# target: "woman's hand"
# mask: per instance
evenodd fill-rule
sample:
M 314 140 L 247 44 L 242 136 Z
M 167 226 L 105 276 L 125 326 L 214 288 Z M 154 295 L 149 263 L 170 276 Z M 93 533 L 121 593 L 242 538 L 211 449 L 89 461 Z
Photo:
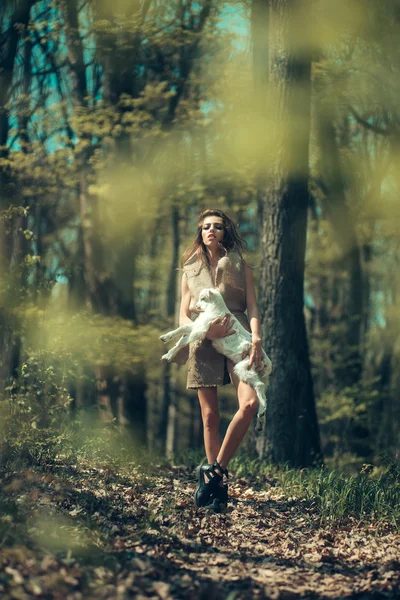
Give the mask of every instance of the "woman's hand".
M 231 323 L 229 315 L 226 315 L 222 318 L 218 317 L 211 323 L 207 333 L 206 338 L 211 340 L 232 335 L 236 332 L 232 328 L 233 324 Z
M 242 359 L 243 359 L 250 354 L 250 358 L 249 363 L 247 368 L 250 369 L 254 363 L 256 371 L 262 370 L 264 366 L 263 357 L 262 339 L 259 337 L 252 336 L 252 346 L 248 350 L 244 351 L 242 355 Z

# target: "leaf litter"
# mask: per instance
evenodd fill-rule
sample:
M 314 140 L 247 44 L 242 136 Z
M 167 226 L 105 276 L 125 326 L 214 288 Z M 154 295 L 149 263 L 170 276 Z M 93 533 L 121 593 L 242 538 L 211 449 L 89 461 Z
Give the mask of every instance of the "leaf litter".
M 3 600 L 36 598 L 77 600 L 90 599 L 150 598 L 168 600 L 179 598 L 229 599 L 264 598 L 287 600 L 298 598 L 400 598 L 400 536 L 395 526 L 349 518 L 338 523 L 322 524 L 314 502 L 284 496 L 280 487 L 268 481 L 254 487 L 244 478 L 230 478 L 228 511 L 224 514 L 214 514 L 194 506 L 193 495 L 196 484 L 194 471 L 184 467 L 153 466 L 151 475 L 139 469 L 114 473 L 112 468 L 96 468 L 83 461 L 74 465 L 55 463 L 46 468 L 1 474 L 0 559 L 0 596 Z

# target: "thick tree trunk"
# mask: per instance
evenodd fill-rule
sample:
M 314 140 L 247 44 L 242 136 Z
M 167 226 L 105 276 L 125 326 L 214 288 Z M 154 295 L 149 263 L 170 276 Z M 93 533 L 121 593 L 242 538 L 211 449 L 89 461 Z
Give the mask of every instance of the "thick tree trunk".
M 268 394 L 268 411 L 266 436 L 259 445 L 259 453 L 275 463 L 288 463 L 293 466 L 308 466 L 321 460 L 321 453 L 303 305 L 304 291 L 304 266 L 309 198 L 308 193 L 308 148 L 309 144 L 311 60 L 309 56 L 292 46 L 295 30 L 294 10 L 299 3 L 286 0 L 270 0 L 269 51 L 269 88 L 272 100 L 270 118 L 281 126 L 265 192 L 260 199 L 260 212 L 262 216 L 260 248 L 261 263 L 259 303 L 261 307 L 262 330 L 266 348 L 274 367 Z

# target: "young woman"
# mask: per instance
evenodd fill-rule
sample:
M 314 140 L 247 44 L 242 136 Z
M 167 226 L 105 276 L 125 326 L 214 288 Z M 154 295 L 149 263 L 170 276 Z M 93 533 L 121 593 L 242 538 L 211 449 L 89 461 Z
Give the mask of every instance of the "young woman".
M 228 497 L 228 486 L 223 483 L 224 474 L 228 478 L 228 463 L 241 442 L 258 408 L 258 401 L 255 391 L 247 384 L 237 379 L 233 372 L 233 363 L 214 350 L 211 340 L 233 334 L 232 326 L 226 315 L 213 321 L 203 342 L 191 345 L 188 354 L 188 366 L 187 389 L 197 389 L 201 410 L 204 433 L 204 443 L 208 462 L 199 469 L 199 482 L 195 495 L 195 504 L 219 512 L 226 508 Z M 194 244 L 183 253 L 181 264 L 183 268 L 179 325 L 191 322 L 191 312 L 197 312 L 195 307 L 200 291 L 205 288 L 217 288 L 222 294 L 228 308 L 248 331 L 252 333 L 252 349 L 242 355 L 250 354 L 249 368 L 253 363 L 258 371 L 262 368 L 262 345 L 260 333 L 260 324 L 252 272 L 242 256 L 244 242 L 239 235 L 232 219 L 224 212 L 218 209 L 207 209 L 200 215 Z M 238 409 L 228 427 L 222 445 L 219 436 L 219 417 L 217 387 L 231 382 L 237 387 Z M 182 362 L 185 349 L 176 358 L 176 362 Z

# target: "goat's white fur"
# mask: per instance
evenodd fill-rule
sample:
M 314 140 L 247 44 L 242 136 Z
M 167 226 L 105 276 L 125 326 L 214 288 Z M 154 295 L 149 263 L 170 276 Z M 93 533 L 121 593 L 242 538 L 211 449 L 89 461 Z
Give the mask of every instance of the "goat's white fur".
M 261 430 L 264 426 L 267 403 L 265 391 L 268 386 L 268 379 L 272 369 L 271 361 L 263 349 L 263 361 L 264 365 L 263 370 L 256 372 L 254 365 L 248 370 L 249 356 L 242 360 L 242 353 L 250 348 L 252 343 L 251 334 L 242 326 L 238 320 L 228 309 L 222 296 L 218 290 L 210 288 L 200 292 L 196 308 L 200 313 L 197 319 L 191 323 L 185 324 L 170 332 L 159 337 L 164 342 L 168 342 L 179 337 L 177 343 L 160 359 L 169 361 L 173 359 L 180 349 L 191 343 L 204 339 L 211 323 L 218 317 L 229 315 L 235 333 L 225 337 L 213 339 L 212 343 L 215 349 L 235 363 L 234 372 L 239 379 L 252 387 L 256 392 L 259 401 L 256 430 Z

